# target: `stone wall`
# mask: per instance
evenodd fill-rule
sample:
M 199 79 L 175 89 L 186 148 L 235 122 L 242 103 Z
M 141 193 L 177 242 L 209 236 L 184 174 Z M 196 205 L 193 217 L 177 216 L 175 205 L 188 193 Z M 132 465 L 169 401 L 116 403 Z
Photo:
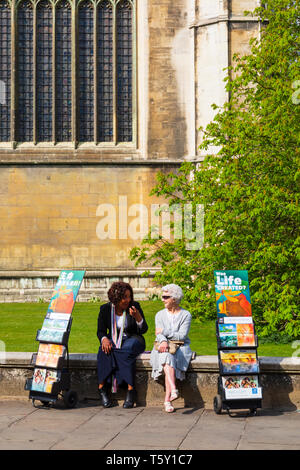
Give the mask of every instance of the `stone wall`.
M 130 249 L 140 243 L 144 227 L 150 226 L 151 205 L 162 201 L 148 195 L 154 185 L 157 171 L 175 170 L 183 160 L 201 160 L 204 155 L 197 149 L 202 137 L 197 128 L 207 124 L 213 117 L 212 102 L 221 105 L 229 98 L 224 90 L 224 68 L 230 65 L 232 54 L 238 51 L 247 52 L 248 40 L 259 30 L 256 19 L 245 21 L 242 11 L 256 7 L 257 0 L 144 0 L 137 0 L 137 59 L 136 63 L 137 79 L 137 141 L 113 146 L 88 144 L 76 146 L 72 143 L 55 145 L 46 143 L 13 145 L 0 144 L 0 301 L 36 300 L 43 297 L 53 286 L 53 279 L 61 269 L 87 269 L 87 275 L 93 276 L 93 285 L 86 281 L 80 294 L 88 296 L 90 288 L 100 294 L 113 279 L 130 277 L 138 290 L 151 285 L 151 278 L 148 283 L 138 280 L 139 272 L 129 258 Z M 105 216 L 114 236 L 101 237 L 105 228 L 102 222 Z M 137 204 L 147 208 L 139 225 Z M 104 212 L 103 203 L 109 206 L 108 212 Z
M 129 261 L 129 250 L 147 233 L 150 226 L 151 205 L 158 201 L 154 198 L 150 198 L 149 194 L 155 182 L 155 173 L 158 168 L 119 166 L 58 167 L 50 165 L 48 166 L 1 167 L 0 178 L 0 195 L 1 199 L 0 212 L 1 235 L 0 264 L 2 270 L 33 270 L 79 268 L 93 269 L 132 268 L 134 264 Z M 139 221 L 141 211 L 135 204 L 141 204 L 148 210 L 144 217 L 145 227 Z
M 254 10 L 258 4 L 258 0 L 196 0 L 195 15 L 191 25 L 194 30 L 195 38 L 195 120 L 195 129 L 204 128 L 214 118 L 215 112 L 212 108 L 212 103 L 221 107 L 228 99 L 228 95 L 224 87 L 224 79 L 227 74 L 224 69 L 233 64 L 233 55 L 237 53 L 244 54 L 249 53 L 249 40 L 258 34 L 259 28 L 257 18 L 245 17 L 244 12 Z M 201 151 L 197 148 L 202 142 L 201 133 L 196 132 L 197 149 L 196 154 L 199 160 L 206 152 L 214 153 L 217 149 L 211 147 L 207 152 Z
M 129 259 L 130 250 L 139 243 L 152 224 L 151 207 L 160 201 L 154 197 L 150 198 L 149 194 L 154 184 L 157 167 L 113 166 L 88 166 L 88 167 L 44 165 L 42 166 L 11 166 L 1 167 L 0 176 L 0 217 L 1 235 L 0 258 L 0 301 L 9 301 L 36 300 L 46 298 L 55 283 L 61 269 L 86 269 L 87 273 L 81 292 L 81 298 L 101 296 L 111 282 L 117 279 L 131 280 L 138 293 L 152 283 L 139 278 L 141 270 L 137 270 Z
M 0 273 L 0 302 L 33 302 L 44 301 L 49 302 L 52 296 L 60 271 L 10 271 Z M 143 278 L 140 274 L 142 270 L 115 270 L 107 269 L 104 271 L 87 271 L 84 277 L 76 302 L 96 300 L 106 300 L 109 288 L 114 281 L 119 280 L 130 283 L 134 291 L 135 300 L 147 300 L 151 294 L 153 283 L 152 277 Z M 154 269 L 150 270 L 154 273 Z
M 261 383 L 263 390 L 263 408 L 276 408 L 294 410 L 300 408 L 300 358 L 260 357 Z M 180 400 L 181 405 L 212 408 L 214 397 L 217 393 L 217 382 L 219 373 L 217 356 L 198 356 L 191 363 L 184 382 L 179 382 Z M 28 391 L 24 390 L 26 379 L 32 377 L 33 368 L 30 364 L 32 353 L 6 353 L 5 361 L 0 360 L 0 397 L 8 396 L 28 398 Z M 70 354 L 71 389 L 77 391 L 80 400 L 97 398 L 97 383 L 96 354 Z M 149 361 L 149 354 L 144 353 L 137 361 L 136 376 L 136 385 L 138 397 L 138 404 L 142 406 L 161 406 L 164 398 L 164 389 L 161 382 L 155 382 L 151 377 L 151 367 Z M 125 392 L 120 390 L 115 399 L 123 399 Z

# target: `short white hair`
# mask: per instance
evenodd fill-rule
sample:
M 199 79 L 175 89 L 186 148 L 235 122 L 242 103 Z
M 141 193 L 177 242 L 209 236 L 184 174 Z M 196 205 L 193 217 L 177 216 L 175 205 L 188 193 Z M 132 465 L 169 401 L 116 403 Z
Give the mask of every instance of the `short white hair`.
M 183 296 L 183 292 L 180 286 L 179 286 L 175 284 L 169 284 L 162 287 L 162 291 L 163 295 L 165 293 L 170 295 L 170 297 L 171 297 L 179 303 L 182 300 Z

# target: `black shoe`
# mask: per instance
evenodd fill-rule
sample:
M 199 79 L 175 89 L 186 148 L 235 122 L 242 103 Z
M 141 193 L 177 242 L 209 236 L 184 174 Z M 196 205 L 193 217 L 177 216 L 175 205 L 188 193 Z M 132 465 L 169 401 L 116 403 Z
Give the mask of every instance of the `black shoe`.
M 127 392 L 125 401 L 123 405 L 123 408 L 133 408 L 135 400 L 135 390 L 128 390 Z
M 103 386 L 103 388 L 99 389 L 98 390 L 103 407 L 107 408 L 112 407 L 112 403 L 108 396 L 106 391 Z

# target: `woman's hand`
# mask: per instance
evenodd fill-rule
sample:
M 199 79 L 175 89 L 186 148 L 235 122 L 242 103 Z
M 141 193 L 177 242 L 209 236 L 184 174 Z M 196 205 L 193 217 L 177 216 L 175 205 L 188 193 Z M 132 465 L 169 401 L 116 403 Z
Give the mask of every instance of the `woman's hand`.
M 129 308 L 129 313 L 138 323 L 142 321 L 143 319 L 143 318 L 140 312 L 136 309 L 137 308 L 133 306 Z
M 102 351 L 106 354 L 110 354 L 112 348 L 112 344 L 110 340 L 107 338 L 103 338 L 101 346 L 102 346 Z
M 160 353 L 167 352 L 168 352 L 168 342 L 166 341 L 162 341 L 164 342 L 161 342 L 158 349 Z

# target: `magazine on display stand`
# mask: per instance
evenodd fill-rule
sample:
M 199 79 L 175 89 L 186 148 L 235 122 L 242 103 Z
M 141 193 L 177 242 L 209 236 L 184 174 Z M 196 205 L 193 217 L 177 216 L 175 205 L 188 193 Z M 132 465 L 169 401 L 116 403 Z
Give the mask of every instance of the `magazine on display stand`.
M 39 330 L 37 339 L 39 341 L 43 341 L 57 343 L 62 343 L 64 340 L 64 335 L 67 331 L 70 325 L 71 314 L 59 313 L 47 313 L 42 326 L 41 330 Z
M 245 271 L 230 270 L 228 271 L 214 271 L 215 287 L 217 310 L 218 318 L 227 317 L 252 317 L 252 312 L 248 277 L 248 273 Z
M 50 367 L 54 368 L 58 367 L 58 363 L 60 359 L 65 357 L 66 351 L 66 347 L 62 345 L 49 343 L 40 343 L 38 351 L 35 362 L 35 366 L 46 367 Z
M 214 398 L 214 410 L 218 415 L 222 409 L 230 409 L 249 408 L 251 412 L 256 413 L 257 408 L 261 408 L 262 389 L 259 383 L 259 361 L 257 355 L 258 342 L 253 319 L 248 277 L 248 271 L 237 270 L 221 271 L 214 271 L 217 314 L 216 330 L 220 376 L 218 382 L 218 394 Z
M 251 374 L 259 372 L 259 365 L 256 351 L 250 350 L 226 350 L 224 351 L 220 350 L 220 359 L 222 371 L 224 374 L 240 373 L 251 373 Z
M 71 314 L 83 279 L 85 271 L 71 271 L 65 270 L 60 273 L 59 278 L 57 282 L 48 306 L 47 315 L 52 313 L 63 314 Z M 55 317 L 59 319 L 59 316 Z
M 77 402 L 77 394 L 70 389 L 69 357 L 68 348 L 68 342 L 72 321 L 72 313 L 79 290 L 84 277 L 85 271 L 65 270 L 61 272 L 50 300 L 46 315 L 41 329 L 37 331 L 36 340 L 40 342 L 38 350 L 32 357 L 32 363 L 35 366 L 32 378 L 27 380 L 24 388 L 31 391 L 29 396 L 33 401 L 36 399 L 40 400 L 43 404 L 56 401 L 59 393 L 64 390 L 64 401 L 67 407 L 74 407 Z
M 252 399 L 250 398 L 258 399 L 262 398 L 262 391 L 259 385 L 259 379 L 257 375 L 252 376 L 248 375 L 246 376 L 241 375 L 241 376 L 222 376 L 222 382 L 225 393 L 225 397 L 228 399 Z
M 35 368 L 34 371 L 32 382 L 32 386 L 31 390 L 34 391 L 45 393 L 51 393 L 53 384 L 59 380 L 60 376 L 59 371 L 53 370 L 49 370 L 42 368 Z
M 242 347 L 255 346 L 256 342 L 253 322 L 249 322 L 245 323 L 235 322 L 232 319 L 231 323 L 218 323 L 219 332 L 220 346 L 223 347 Z

